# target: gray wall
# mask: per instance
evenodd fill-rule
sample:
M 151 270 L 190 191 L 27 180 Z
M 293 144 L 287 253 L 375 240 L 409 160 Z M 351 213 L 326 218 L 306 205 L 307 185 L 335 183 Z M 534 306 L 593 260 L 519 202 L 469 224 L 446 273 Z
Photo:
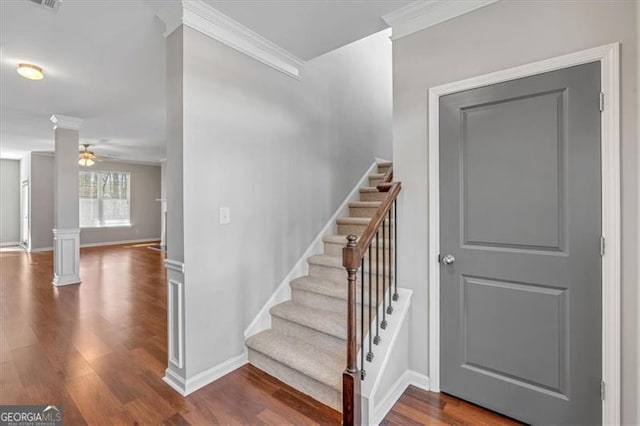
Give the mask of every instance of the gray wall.
M 377 157 L 389 157 L 391 150 L 391 46 L 387 34 L 379 34 L 313 60 L 304 65 L 302 81 L 297 81 L 187 27 L 184 31 L 184 234 L 187 378 L 244 352 L 243 332 L 352 187 Z M 219 225 L 220 206 L 230 206 L 231 224 Z M 169 154 L 168 171 L 171 180 L 171 158 Z M 169 232 L 170 258 L 173 235 Z
M 411 367 L 422 373 L 428 373 L 428 292 L 427 284 L 428 226 L 427 196 L 428 192 L 427 121 L 428 110 L 427 90 L 431 87 L 494 71 L 618 41 L 622 42 L 622 117 L 622 241 L 623 395 L 623 418 L 626 423 L 640 423 L 638 354 L 639 350 L 638 237 L 638 171 L 639 165 L 637 130 L 638 111 L 636 107 L 637 87 L 637 64 L 636 1 L 548 2 L 522 1 L 516 2 L 502 1 L 463 16 L 394 41 L 394 176 L 403 183 L 399 223 L 399 275 L 401 284 L 414 290 L 411 318 L 412 336 Z
M 45 154 L 38 154 L 32 153 L 31 158 L 31 170 L 30 193 L 31 202 L 30 207 L 30 249 L 34 250 L 46 248 L 50 249 L 53 245 L 54 211 L 54 193 L 55 165 L 54 156 Z
M 81 244 L 89 244 L 109 242 L 160 238 L 161 224 L 161 203 L 156 200 L 161 198 L 161 174 L 160 166 L 106 161 L 97 163 L 89 169 L 96 170 L 130 172 L 131 176 L 131 228 L 90 228 L 81 230 L 80 239 Z
M 30 183 L 31 179 L 31 154 L 29 153 L 23 157 L 20 161 L 20 183 L 26 181 Z M 30 238 L 29 230 L 27 230 L 28 234 L 27 241 L 27 249 L 30 250 L 31 239 Z M 21 219 L 20 224 L 20 234 L 22 237 L 23 230 L 22 228 L 24 224 Z M 31 204 L 30 197 L 30 188 L 27 196 L 29 205 Z M 21 206 L 23 201 L 22 198 L 22 191 L 21 194 Z M 26 227 L 29 228 L 29 226 Z
M 166 176 L 167 222 L 166 236 L 167 244 L 167 257 L 178 262 L 184 262 L 184 236 L 183 224 L 184 220 L 183 191 L 183 84 L 184 77 L 183 68 L 183 30 L 181 26 L 167 38 L 167 160 L 165 167 Z M 200 188 L 204 189 L 205 184 L 199 184 Z M 217 162 L 217 159 L 210 159 Z
M 92 166 L 90 170 L 106 170 L 131 172 L 131 216 L 132 228 L 81 229 L 80 240 L 81 244 L 91 244 L 121 241 L 160 238 L 160 203 L 154 200 L 160 198 L 160 166 L 104 161 Z M 31 249 L 51 248 L 53 244 L 54 212 L 54 157 L 46 154 L 31 154 Z
M 20 164 L 19 160 L 0 159 L 0 244 L 15 243 L 20 242 L 20 193 L 21 189 L 20 176 Z

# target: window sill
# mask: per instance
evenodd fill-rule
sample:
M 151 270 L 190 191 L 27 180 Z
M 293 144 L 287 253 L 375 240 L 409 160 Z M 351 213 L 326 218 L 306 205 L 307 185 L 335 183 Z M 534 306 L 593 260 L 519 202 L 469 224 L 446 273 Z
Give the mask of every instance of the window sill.
M 79 228 L 82 230 L 86 230 L 90 231 L 95 230 L 103 230 L 124 229 L 132 229 L 134 225 L 130 224 L 128 225 L 112 225 L 98 226 L 83 227 Z

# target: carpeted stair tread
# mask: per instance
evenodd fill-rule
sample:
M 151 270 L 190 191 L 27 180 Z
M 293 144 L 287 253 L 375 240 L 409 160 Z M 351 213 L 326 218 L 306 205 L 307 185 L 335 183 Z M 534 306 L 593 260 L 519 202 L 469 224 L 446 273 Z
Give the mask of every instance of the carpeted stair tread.
M 324 310 L 314 309 L 306 306 L 300 305 L 292 301 L 286 301 L 275 306 L 270 309 L 271 315 L 287 320 L 340 339 L 346 340 L 347 331 L 346 327 L 347 323 L 347 319 L 346 312 L 342 313 L 331 312 Z
M 372 218 L 364 217 L 344 217 L 342 218 L 338 218 L 336 221 L 337 224 L 354 225 L 364 225 L 364 226 L 368 225 L 371 219 Z M 384 226 L 388 227 L 388 223 Z
M 363 187 L 359 189 L 359 192 L 363 193 L 370 192 L 376 193 L 381 192 L 376 188 L 378 187 Z
M 309 264 L 313 264 L 331 267 L 338 268 L 345 268 L 342 264 L 342 257 L 330 256 L 321 254 L 317 255 L 310 256 L 307 260 Z
M 310 292 L 332 297 L 347 300 L 347 282 L 340 283 L 332 280 L 306 275 L 295 279 L 290 282 L 291 288 Z
M 377 208 L 381 205 L 381 201 L 359 201 L 355 202 L 351 202 L 349 203 L 349 207 L 356 208 Z
M 346 346 L 345 353 L 335 353 L 327 351 L 323 348 L 302 340 L 285 335 L 274 330 L 268 329 L 246 339 L 247 346 L 253 350 L 273 359 L 290 368 L 308 376 L 340 392 L 342 385 L 342 373 L 346 364 Z
M 330 256 L 322 254 L 323 255 L 316 255 L 310 256 L 307 260 L 309 264 L 317 265 L 335 268 L 344 269 L 342 262 L 342 258 L 335 256 Z M 382 267 L 383 263 L 382 260 L 382 256 L 380 256 L 378 264 L 380 267 L 380 271 L 382 274 Z M 372 260 L 374 261 L 373 264 L 375 267 L 375 251 Z M 384 264 L 388 269 L 389 265 L 388 261 Z M 365 267 L 369 265 L 365 259 L 365 261 Z
M 347 245 L 347 235 L 332 234 L 334 235 L 327 235 L 322 238 L 324 243 L 336 244 L 340 244 Z M 384 238 L 385 248 L 389 249 L 389 238 Z M 379 238 L 380 246 L 381 248 L 383 244 L 382 237 L 381 233 Z M 372 241 L 372 244 L 375 248 L 376 244 L 375 236 Z M 359 235 L 358 238 L 359 240 Z

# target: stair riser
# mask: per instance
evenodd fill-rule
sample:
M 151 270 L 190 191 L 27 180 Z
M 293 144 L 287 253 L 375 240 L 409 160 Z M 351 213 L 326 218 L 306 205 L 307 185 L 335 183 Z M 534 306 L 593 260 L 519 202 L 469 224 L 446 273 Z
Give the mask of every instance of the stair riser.
M 338 298 L 310 292 L 298 289 L 292 289 L 292 300 L 301 305 L 316 309 L 325 309 L 332 312 L 342 313 L 347 312 L 347 304 L 346 299 Z M 356 295 L 357 303 L 360 304 L 360 286 L 358 286 L 356 290 Z M 365 290 L 365 306 L 369 307 L 368 298 L 368 289 Z M 382 289 L 379 287 L 379 301 L 382 297 Z M 372 297 L 375 298 L 375 291 Z M 372 300 L 372 301 L 375 306 L 375 300 Z
M 365 217 L 369 218 L 373 217 L 377 210 L 377 208 L 375 207 L 350 207 L 349 210 L 349 216 L 352 217 Z
M 346 244 L 342 244 L 325 242 L 324 245 L 324 254 L 331 256 L 342 257 L 342 250 Z M 389 259 L 390 251 L 387 245 L 384 251 L 384 253 L 387 259 Z M 382 259 L 383 255 L 382 243 L 379 250 L 379 258 Z M 375 261 L 375 246 L 374 251 L 373 258 Z
M 379 165 L 377 168 L 378 173 L 381 174 L 386 174 L 391 166 L 387 165 L 381 166 Z
M 368 179 L 369 181 L 369 186 L 371 187 L 375 187 L 381 182 L 383 178 L 375 177 L 371 177 L 371 175 Z
M 328 266 L 313 264 L 309 264 L 309 275 L 320 278 L 334 280 L 334 281 L 347 283 L 347 271 L 343 268 L 336 268 Z M 373 269 L 372 281 L 375 286 L 375 265 Z M 379 282 L 382 286 L 382 268 L 380 268 Z M 368 286 L 369 274 L 365 272 L 365 280 Z M 360 283 L 360 271 L 357 274 L 357 282 Z M 387 275 L 387 285 L 390 278 Z
M 337 233 L 341 235 L 346 235 L 353 234 L 358 236 L 363 234 L 367 227 L 367 225 L 363 224 L 362 225 L 356 224 L 337 224 Z M 387 224 L 386 227 L 387 228 L 385 231 L 386 235 L 389 235 L 389 228 Z M 382 235 L 382 231 L 381 233 L 380 235 Z
M 298 289 L 292 288 L 292 299 L 295 303 L 315 309 L 323 309 L 328 311 L 341 313 L 346 312 L 347 306 L 346 300 Z
M 258 368 L 275 377 L 285 383 L 327 405 L 341 412 L 342 410 L 342 401 L 341 392 L 315 380 L 296 370 L 290 368 L 264 355 L 249 348 L 248 353 L 249 362 Z
M 286 335 L 300 339 L 304 342 L 312 342 L 319 347 L 333 351 L 340 351 L 346 349 L 346 331 L 345 329 L 344 339 L 342 338 L 330 335 L 324 333 L 294 322 L 279 317 L 273 316 L 272 319 L 272 329 L 276 330 Z
M 386 193 L 382 192 L 361 192 L 360 195 L 360 201 L 381 201 L 385 199 Z

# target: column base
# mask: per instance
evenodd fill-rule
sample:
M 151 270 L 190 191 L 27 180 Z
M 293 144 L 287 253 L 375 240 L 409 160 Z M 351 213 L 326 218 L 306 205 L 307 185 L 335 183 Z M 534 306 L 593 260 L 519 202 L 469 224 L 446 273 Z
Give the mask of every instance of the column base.
M 54 276 L 52 284 L 56 286 L 62 286 L 82 283 L 79 274 L 79 267 L 80 263 L 79 254 L 79 241 L 80 229 L 53 229 L 54 237 Z

